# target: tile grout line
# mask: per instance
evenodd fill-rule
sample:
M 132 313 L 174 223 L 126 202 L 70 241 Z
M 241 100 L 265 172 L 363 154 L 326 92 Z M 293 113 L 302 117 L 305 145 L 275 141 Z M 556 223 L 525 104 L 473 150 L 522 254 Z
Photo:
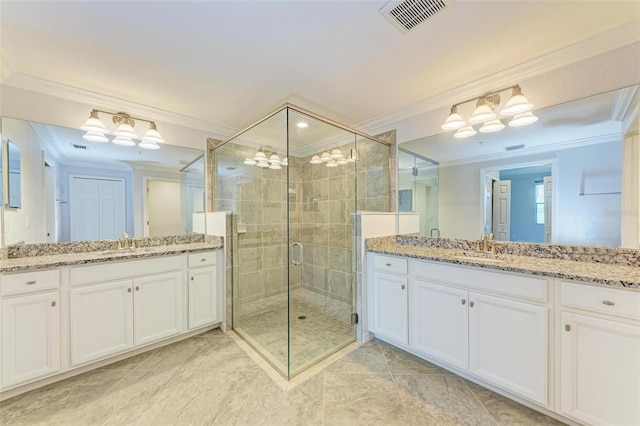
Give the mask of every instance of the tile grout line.
M 388 370 L 389 374 L 390 374 L 397 394 L 408 422 L 411 423 L 409 413 L 406 406 L 403 398 L 397 383 L 395 375 L 391 371 L 387 358 L 383 351 L 381 346 L 379 340 L 376 340 L 377 345 L 379 350 L 382 355 Z
M 496 417 L 491 414 L 485 406 L 480 400 L 474 391 L 470 388 L 465 379 L 461 378 L 461 380 L 464 385 L 469 391 L 480 405 L 494 421 L 496 425 L 500 425 L 500 423 Z

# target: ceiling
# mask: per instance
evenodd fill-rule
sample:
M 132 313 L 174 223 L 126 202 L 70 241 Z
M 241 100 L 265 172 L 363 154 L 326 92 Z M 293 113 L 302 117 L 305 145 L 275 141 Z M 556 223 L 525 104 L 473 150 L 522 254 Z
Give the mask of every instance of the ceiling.
M 640 1 L 497 1 L 459 0 L 405 35 L 392 26 L 378 11 L 387 1 L 77 1 L 4 1 L 0 2 L 0 50 L 13 74 L 27 75 L 193 117 L 239 130 L 287 100 L 351 126 L 389 114 L 425 99 L 639 19 Z

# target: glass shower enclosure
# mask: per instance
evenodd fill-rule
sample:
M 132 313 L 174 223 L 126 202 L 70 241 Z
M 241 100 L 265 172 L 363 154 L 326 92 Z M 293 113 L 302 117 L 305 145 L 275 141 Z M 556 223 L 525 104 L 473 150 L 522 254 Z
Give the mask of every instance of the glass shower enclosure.
M 404 213 L 417 215 L 419 234 L 423 236 L 440 237 L 438 208 L 439 204 L 439 162 L 403 148 L 398 148 L 398 211 L 400 215 Z
M 367 205 L 358 199 L 358 178 L 366 182 L 367 172 L 359 169 L 361 155 L 367 151 L 369 163 L 377 161 L 388 171 L 390 149 L 388 144 L 288 104 L 214 148 L 212 163 L 214 210 L 232 212 L 232 265 L 233 287 L 231 316 L 233 329 L 279 372 L 288 379 L 355 341 L 356 279 L 355 222 L 357 207 Z

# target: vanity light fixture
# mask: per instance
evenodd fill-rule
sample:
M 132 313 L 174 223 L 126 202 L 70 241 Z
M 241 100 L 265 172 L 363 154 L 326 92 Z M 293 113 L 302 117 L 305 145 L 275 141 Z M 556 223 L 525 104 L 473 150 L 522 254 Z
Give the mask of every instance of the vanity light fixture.
M 297 123 L 297 127 L 300 128 L 306 128 L 308 127 L 308 123 L 301 121 Z
M 344 165 L 358 161 L 356 149 L 351 149 L 348 156 L 345 156 L 339 148 L 333 148 L 330 153 L 326 151 L 319 155 L 317 154 L 313 155 L 309 163 L 316 165 L 325 163 L 325 166 L 331 168 Z
M 245 158 L 243 164 L 252 166 L 256 166 L 260 168 L 268 168 L 272 170 L 281 170 L 283 166 L 288 166 L 288 158 L 286 157 L 281 160 L 277 153 L 270 147 L 260 147 L 256 153 L 253 158 Z
M 112 141 L 113 143 L 124 146 L 132 146 L 136 145 L 133 139 L 142 139 L 138 146 L 145 149 L 159 149 L 158 143 L 164 143 L 165 141 L 157 129 L 155 122 L 137 117 L 133 117 L 126 113 L 122 112 L 114 113 L 102 110 L 94 109 L 90 112 L 90 116 L 82 127 L 80 128 L 86 132 L 83 139 L 94 142 L 108 142 L 109 139 L 105 136 L 110 132 L 100 119 L 98 114 L 101 113 L 112 115 L 112 122 L 117 125 L 116 130 L 112 133 L 115 137 Z M 142 138 L 134 131 L 135 120 L 143 121 L 149 123 L 149 129 Z
M 510 89 L 513 94 L 499 114 L 503 116 L 514 116 L 509 123 L 509 127 L 515 127 L 524 126 L 535 122 L 539 119 L 531 111 L 534 105 L 528 101 L 522 93 L 521 87 L 517 85 L 512 86 L 488 93 L 479 97 L 470 99 L 459 103 L 452 106 L 449 116 L 441 127 L 444 130 L 457 130 L 453 137 L 458 138 L 464 138 L 472 136 L 478 133 L 472 126 L 478 124 L 484 124 L 480 127 L 479 131 L 483 133 L 490 133 L 499 131 L 505 128 L 505 124 L 499 119 L 496 109 L 500 104 L 500 98 L 499 93 Z M 459 113 L 457 107 L 462 104 L 476 100 L 476 108 L 472 115 L 468 120 L 468 125 Z

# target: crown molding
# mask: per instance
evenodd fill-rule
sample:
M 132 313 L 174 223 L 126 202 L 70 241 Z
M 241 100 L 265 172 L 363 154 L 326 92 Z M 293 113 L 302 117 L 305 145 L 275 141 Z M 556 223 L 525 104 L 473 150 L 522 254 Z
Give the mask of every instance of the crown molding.
M 2 82 L 12 74 L 12 69 L 1 50 L 0 52 L 0 83 Z
M 553 152 L 572 148 L 576 148 L 610 142 L 619 141 L 621 136 L 620 133 L 611 133 L 609 134 L 604 134 L 582 138 L 562 141 L 554 141 L 550 143 L 522 150 L 508 151 L 497 153 L 440 162 L 439 166 L 442 168 L 495 160 L 509 158 L 519 157 L 542 153 Z
M 95 108 L 118 111 L 126 110 L 129 114 L 144 117 L 153 117 L 154 121 L 168 123 L 208 132 L 220 138 L 225 138 L 229 135 L 233 134 L 236 130 L 222 125 L 197 118 L 158 108 L 87 90 L 17 72 L 13 72 L 6 78 L 1 81 L 3 85 L 51 96 L 88 105 Z
M 41 142 L 47 145 L 47 150 L 43 149 L 46 155 L 49 155 L 51 160 L 61 165 L 63 157 L 59 151 L 56 146 L 55 140 L 51 133 L 46 126 L 40 123 L 32 122 L 28 122 L 30 126 L 36 134 Z
M 524 81 L 578 62 L 631 44 L 640 41 L 640 31 L 638 31 L 638 22 L 637 20 L 614 29 L 557 50 L 495 73 L 489 76 L 483 77 L 436 95 L 424 99 L 399 110 L 357 124 L 352 127 L 371 134 L 377 129 L 389 126 L 400 121 L 443 107 L 452 105 L 460 100 L 478 96 L 478 88 L 501 87 Z
M 631 104 L 635 95 L 638 90 L 638 86 L 631 86 L 629 87 L 623 88 L 618 91 L 611 113 L 611 120 L 616 121 L 624 121 L 625 117 L 633 110 L 633 107 L 630 111 Z

